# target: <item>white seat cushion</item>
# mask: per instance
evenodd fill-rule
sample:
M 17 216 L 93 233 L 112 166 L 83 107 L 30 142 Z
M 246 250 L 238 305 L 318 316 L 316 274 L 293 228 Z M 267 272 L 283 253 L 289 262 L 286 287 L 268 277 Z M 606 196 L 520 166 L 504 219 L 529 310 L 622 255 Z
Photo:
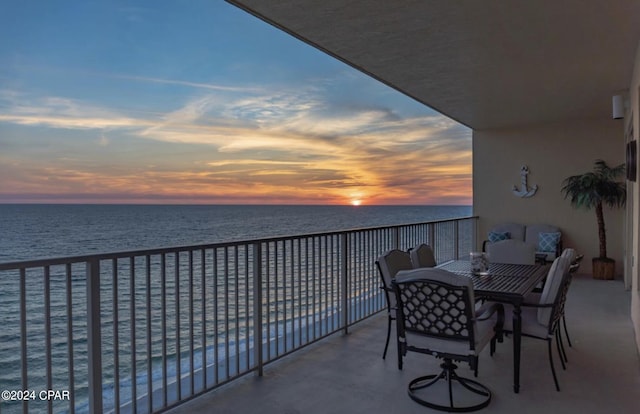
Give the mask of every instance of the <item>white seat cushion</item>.
M 569 248 L 565 248 L 562 253 L 561 256 L 562 257 L 566 257 L 568 260 L 570 265 L 574 262 L 577 256 L 575 249 Z
M 494 328 L 496 321 L 494 318 L 476 322 L 476 330 L 474 334 L 474 350 L 471 349 L 468 341 L 461 341 L 442 339 L 430 337 L 408 332 L 406 334 L 407 345 L 423 348 L 440 352 L 446 352 L 461 355 L 477 355 L 491 339 L 494 335 Z
M 508 239 L 488 244 L 486 248 L 489 258 L 489 262 L 496 263 L 521 264 L 531 265 L 535 264 L 535 247 L 520 240 Z
M 548 327 L 544 324 L 540 324 L 538 320 L 538 308 L 536 308 L 521 306 L 522 334 L 543 339 L 549 338 Z M 509 304 L 505 304 L 505 318 L 504 329 L 507 331 L 513 331 L 513 320 L 512 316 L 513 312 L 513 306 Z
M 563 275 L 567 272 L 569 265 L 568 259 L 565 257 L 558 257 L 553 263 L 550 269 L 541 294 L 539 304 L 553 304 L 563 279 Z M 538 309 L 538 321 L 543 324 L 547 324 L 551 315 L 552 308 L 550 307 Z

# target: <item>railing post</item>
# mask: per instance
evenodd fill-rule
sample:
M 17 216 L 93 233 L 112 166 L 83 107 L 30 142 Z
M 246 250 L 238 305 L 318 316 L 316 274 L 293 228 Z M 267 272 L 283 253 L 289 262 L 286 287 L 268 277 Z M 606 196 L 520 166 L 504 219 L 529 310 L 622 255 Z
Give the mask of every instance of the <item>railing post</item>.
M 101 346 L 101 328 L 100 317 L 101 313 L 100 304 L 100 263 L 98 259 L 94 258 L 87 261 L 87 282 L 86 286 L 87 292 L 87 335 L 88 357 L 88 367 L 89 413 L 99 413 L 103 412 L 102 396 L 102 364 L 101 357 L 102 353 Z
M 263 282 L 262 277 L 262 246 L 260 242 L 253 243 L 253 273 L 254 277 L 253 294 L 254 301 L 253 305 L 254 315 L 254 358 L 257 369 L 257 376 L 263 376 L 263 333 L 262 335 L 263 325 L 262 298 L 262 286 Z
M 342 319 L 343 333 L 348 335 L 349 310 L 350 312 L 349 301 L 348 281 L 349 259 L 349 254 L 350 254 L 348 233 L 341 233 L 341 266 L 340 277 L 342 292 Z
M 459 260 L 459 221 L 455 220 L 457 221 L 454 221 L 454 256 L 455 260 Z
M 20 340 L 21 344 L 20 348 L 21 356 L 21 385 L 23 390 L 27 390 L 28 386 L 27 341 L 27 322 L 26 289 L 26 268 L 20 268 Z M 28 412 L 28 407 L 29 403 L 28 399 L 22 399 L 23 412 Z
M 399 235 L 399 228 L 398 226 L 394 226 L 392 229 L 392 248 L 397 249 L 399 249 L 400 244 Z
M 436 244 L 435 241 L 435 227 L 436 223 L 429 223 L 428 226 L 428 244 L 432 247 L 437 262 L 439 262 L 441 258 L 441 247 Z
M 434 250 L 436 248 L 435 237 L 435 223 L 431 223 L 428 227 L 428 242 Z
M 478 230 L 479 222 L 478 217 L 474 217 L 472 218 L 473 222 L 473 229 L 472 242 L 471 251 L 478 251 L 478 242 L 477 244 Z

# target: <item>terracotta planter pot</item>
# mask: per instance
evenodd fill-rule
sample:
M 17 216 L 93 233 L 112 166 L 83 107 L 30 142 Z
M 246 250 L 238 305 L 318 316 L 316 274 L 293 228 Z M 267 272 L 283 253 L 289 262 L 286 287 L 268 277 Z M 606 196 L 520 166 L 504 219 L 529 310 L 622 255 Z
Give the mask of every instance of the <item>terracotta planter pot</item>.
M 592 270 L 594 279 L 613 280 L 615 276 L 615 260 L 607 258 L 592 258 Z

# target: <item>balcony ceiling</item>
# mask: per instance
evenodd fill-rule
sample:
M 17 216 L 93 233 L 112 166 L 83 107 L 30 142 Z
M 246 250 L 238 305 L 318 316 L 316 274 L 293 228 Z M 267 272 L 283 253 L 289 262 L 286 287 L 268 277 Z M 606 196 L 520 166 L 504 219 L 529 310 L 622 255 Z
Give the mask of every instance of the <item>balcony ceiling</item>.
M 398 2 L 383 0 L 227 0 L 233 4 L 430 107 L 474 129 L 497 128 L 574 119 L 611 119 L 611 96 L 629 87 L 640 32 L 640 1 L 636 0 L 481 0 L 419 0 Z

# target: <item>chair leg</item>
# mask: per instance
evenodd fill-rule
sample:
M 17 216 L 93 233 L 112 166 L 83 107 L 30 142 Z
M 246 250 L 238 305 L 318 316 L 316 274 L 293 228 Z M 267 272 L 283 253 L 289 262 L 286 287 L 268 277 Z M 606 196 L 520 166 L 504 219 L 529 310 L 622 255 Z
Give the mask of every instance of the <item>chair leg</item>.
M 560 345 L 561 353 L 562 358 L 565 363 L 568 363 L 568 359 L 564 345 L 564 341 L 562 338 L 561 330 L 559 327 L 557 330 L 557 339 Z
M 491 340 L 490 345 L 490 355 L 493 356 L 495 352 L 496 348 L 496 342 L 503 343 L 505 334 L 503 330 L 500 328 L 496 330 L 494 327 L 494 335 Z
M 558 328 L 555 333 L 556 341 L 556 348 L 557 348 L 563 370 L 566 370 L 564 350 L 564 348 L 562 343 L 561 334 Z
M 386 356 L 390 339 L 391 329 L 392 319 L 390 315 L 388 318 L 388 326 L 386 340 L 385 346 L 383 354 L 383 359 L 386 359 Z
M 566 338 L 567 338 L 567 341 L 570 347 L 572 347 L 572 343 L 571 343 L 567 328 L 566 321 L 564 314 L 563 313 L 562 320 L 563 326 Z
M 553 360 L 551 339 L 547 339 L 548 345 L 548 352 L 550 365 L 553 377 L 557 391 L 560 391 L 560 389 L 557 378 L 554 366 Z
M 454 407 L 453 390 L 453 383 L 452 378 L 453 380 L 453 373 L 448 371 L 447 375 L 448 389 L 449 395 L 449 399 L 450 407 Z M 477 366 L 476 364 L 476 368 L 475 372 L 477 377 Z

